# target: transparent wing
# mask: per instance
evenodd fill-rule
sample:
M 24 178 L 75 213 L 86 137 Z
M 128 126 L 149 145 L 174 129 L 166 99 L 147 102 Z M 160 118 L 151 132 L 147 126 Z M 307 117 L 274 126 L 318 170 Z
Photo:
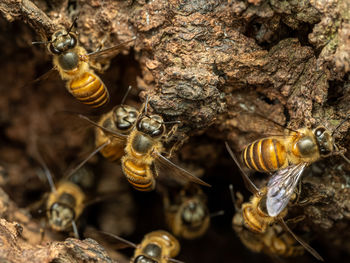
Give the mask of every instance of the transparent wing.
M 126 143 L 127 135 L 123 134 L 118 132 L 101 126 L 97 123 L 93 121 L 87 117 L 81 114 L 78 114 L 78 117 L 85 120 L 96 127 L 97 127 L 110 134 L 115 138 L 120 140 Z
M 231 148 L 227 142 L 225 142 L 226 147 L 231 157 L 234 161 L 240 170 L 242 174 L 243 179 L 246 187 L 253 195 L 260 195 L 260 191 L 250 178 L 248 174 L 243 169 L 237 158 L 233 152 Z
M 320 256 L 316 250 L 312 248 L 312 247 L 299 237 L 295 234 L 294 233 L 289 227 L 283 219 L 280 219 L 279 222 L 283 228 L 293 236 L 297 242 L 298 242 L 311 254 L 317 259 L 321 261 L 324 261 L 324 259 Z
M 87 226 L 84 231 L 84 237 L 87 238 L 92 238 L 96 240 L 100 243 L 110 248 L 111 249 L 117 249 L 117 250 L 126 248 L 131 247 L 136 248 L 137 245 L 125 239 L 111 233 L 103 231 L 101 231 L 89 226 Z
M 52 68 L 45 73 L 41 75 L 35 79 L 31 81 L 27 84 L 24 86 L 27 87 L 33 85 L 37 83 L 45 80 L 48 79 L 56 73 L 57 73 L 57 71 L 55 67 Z
M 122 47 L 136 39 L 136 37 L 133 38 L 127 41 L 121 43 L 112 47 L 104 49 L 89 53 L 88 55 L 90 60 L 97 61 L 102 60 L 108 58 L 109 58 L 118 54 L 121 48 Z
M 192 182 L 202 185 L 210 187 L 212 186 L 187 171 L 172 162 L 168 159 L 157 152 L 154 152 L 155 161 L 156 167 L 157 168 L 166 172 L 168 176 L 175 177 L 179 177 L 187 182 L 189 181 Z
M 299 180 L 302 173 L 307 165 L 307 163 L 300 163 L 300 164 L 288 166 L 287 168 L 280 170 L 273 174 L 269 181 L 267 185 L 268 190 L 267 195 L 267 199 L 266 203 L 267 209 L 269 216 L 274 217 L 281 213 L 287 205 L 294 190 Z

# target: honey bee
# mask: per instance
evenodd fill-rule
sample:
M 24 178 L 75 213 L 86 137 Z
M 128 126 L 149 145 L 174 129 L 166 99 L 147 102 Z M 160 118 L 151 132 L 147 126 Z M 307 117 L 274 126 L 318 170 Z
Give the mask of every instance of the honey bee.
M 82 167 L 62 179 L 55 185 L 50 172 L 48 168 L 41 157 L 39 155 L 39 160 L 44 170 L 45 175 L 50 185 L 51 191 L 47 196 L 45 205 L 45 209 L 48 223 L 51 228 L 56 231 L 67 231 L 73 227 L 75 237 L 79 238 L 76 222 L 82 213 L 88 202 L 87 197 L 87 193 L 91 191 L 94 185 L 94 175 L 91 170 L 87 169 L 86 167 Z
M 265 187 L 261 190 L 258 189 L 240 165 L 236 157 L 226 141 L 226 147 L 232 158 L 238 166 L 241 171 L 246 185 L 253 195 L 249 202 L 243 203 L 239 209 L 235 204 L 237 210 L 240 215 L 234 217 L 233 222 L 233 226 L 236 227 L 240 225 L 245 227 L 247 230 L 262 236 L 268 235 L 269 230 L 273 224 L 277 223 L 284 228 L 284 230 L 290 234 L 293 238 L 316 258 L 319 260 L 323 261 L 323 259 L 314 249 L 301 239 L 297 236 L 292 231 L 285 222 L 284 219 L 288 212 L 286 206 L 284 208 L 277 216 L 270 216 L 267 211 L 266 202 L 268 187 Z M 233 201 L 234 199 L 233 192 L 231 189 L 231 194 Z M 243 233 L 242 231 L 237 228 L 238 233 Z M 244 234 L 249 236 L 251 234 Z
M 306 128 L 302 128 L 295 131 L 291 130 L 284 136 L 272 136 L 255 141 L 247 146 L 242 153 L 242 160 L 246 167 L 253 170 L 261 172 L 273 173 L 267 184 L 267 190 L 266 207 L 269 216 L 274 217 L 280 214 L 287 205 L 303 172 L 306 167 L 322 158 L 337 154 L 341 155 L 348 163 L 349 161 L 338 149 L 334 141 L 333 136 L 335 132 L 348 118 L 347 116 L 332 132 L 321 126 L 318 127 L 313 130 Z
M 126 143 L 127 137 L 130 133 L 134 126 L 137 119 L 139 115 L 139 111 L 135 108 L 131 106 L 124 104 L 128 94 L 132 88 L 130 85 L 127 91 L 122 100 L 120 105 L 116 106 L 110 111 L 103 115 L 97 123 L 96 123 L 85 116 L 80 114 L 78 116 L 83 119 L 96 126 L 95 133 L 95 142 L 96 148 L 89 156 L 85 161 L 85 162 L 94 154 L 99 151 L 104 157 L 110 161 L 115 161 L 120 159 L 124 154 L 124 150 Z
M 53 56 L 53 60 L 54 68 L 57 69 L 62 79 L 67 81 L 66 88 L 77 100 L 93 108 L 97 108 L 106 105 L 109 101 L 109 92 L 102 80 L 97 76 L 91 68 L 94 67 L 92 61 L 107 54 L 110 56 L 116 52 L 123 45 L 133 40 L 127 41 L 119 45 L 99 51 L 88 53 L 83 47 L 79 45 L 77 35 L 71 31 L 75 21 L 74 21 L 69 29 L 70 30 L 60 29 L 53 33 L 49 42 L 33 42 L 33 44 L 47 44 L 47 49 Z
M 145 105 L 145 114 L 141 114 L 127 139 L 127 143 L 125 149 L 125 155 L 121 158 L 122 169 L 124 174 L 131 185 L 136 189 L 140 191 L 152 191 L 155 187 L 155 179 L 158 175 L 158 168 L 163 168 L 167 170 L 169 176 L 174 175 L 183 179 L 203 185 L 210 186 L 210 185 L 173 163 L 168 159 L 160 154 L 164 152 L 163 142 L 169 140 L 174 134 L 177 127 L 176 124 L 167 134 L 166 131 L 165 124 L 175 123 L 173 122 L 164 122 L 162 117 L 157 114 L 153 114 L 149 115 L 147 112 L 147 98 Z
M 102 144 L 80 165 L 82 165 L 95 153 L 110 144 L 111 138 L 118 144 L 117 150 L 113 149 L 108 152 L 104 152 L 105 156 L 111 156 L 110 159 L 115 159 L 121 154 L 119 150 L 125 142 L 124 154 L 121 159 L 121 164 L 123 172 L 129 182 L 136 190 L 143 191 L 152 191 L 155 187 L 155 179 L 158 175 L 158 169 L 162 168 L 167 170 L 169 176 L 178 177 L 183 179 L 210 187 L 210 185 L 173 163 L 161 154 L 164 152 L 163 143 L 171 138 L 176 130 L 176 124 L 167 134 L 165 124 L 179 123 L 177 122 L 164 122 L 162 117 L 157 114 L 148 115 L 147 111 L 148 97 L 145 103 L 139 112 L 130 107 L 127 108 L 122 105 L 116 115 L 118 123 L 116 125 L 117 129 L 112 128 L 109 123 L 110 119 L 106 122 L 102 123 L 103 117 L 99 123 L 94 122 L 82 115 L 79 116 L 112 136 L 106 140 L 102 132 L 96 140 Z M 138 113 L 136 120 L 134 116 Z
M 233 200 L 236 208 L 236 212 L 233 218 L 232 222 L 233 228 L 243 244 L 249 249 L 254 252 L 259 253 L 264 253 L 271 256 L 292 257 L 300 256 L 304 254 L 305 249 L 287 232 L 282 230 L 281 226 L 275 223 L 267 226 L 264 232 L 256 232 L 247 227 L 242 213 L 241 208 L 238 207 L 237 203 Z M 231 193 L 233 196 L 232 187 L 231 189 Z M 244 198 L 240 195 L 241 199 Z
M 167 232 L 162 230 L 158 230 L 146 234 L 140 244 L 137 245 L 118 236 L 109 233 L 101 232 L 112 237 L 130 246 L 135 248 L 134 256 L 130 259 L 130 263 L 158 263 L 177 262 L 181 262 L 181 261 L 174 259 L 180 252 L 180 245 L 178 241 L 174 236 Z
M 206 204 L 206 197 L 202 190 L 196 185 L 190 184 L 181 190 L 179 194 L 174 197 L 173 203 L 170 199 L 169 195 L 165 194 L 163 199 L 164 207 L 165 211 L 166 221 L 171 230 L 174 235 L 187 239 L 194 239 L 202 236 L 207 230 L 210 224 L 210 216 L 209 211 Z

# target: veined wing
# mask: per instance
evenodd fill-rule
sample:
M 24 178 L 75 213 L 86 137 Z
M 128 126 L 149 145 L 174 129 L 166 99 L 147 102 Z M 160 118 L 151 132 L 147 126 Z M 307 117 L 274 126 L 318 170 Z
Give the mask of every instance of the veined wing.
M 136 39 L 136 37 L 133 37 L 132 39 L 125 41 L 117 45 L 104 49 L 89 53 L 90 54 L 87 54 L 90 60 L 96 61 L 101 60 L 108 58 L 109 58 L 118 54 L 121 48 L 122 47 Z
M 260 192 L 260 191 L 250 178 L 248 174 L 243 169 L 240 163 L 227 142 L 225 142 L 225 145 L 231 157 L 234 161 L 240 170 L 242 174 L 243 179 L 246 187 L 253 195 L 261 195 Z
M 168 159 L 157 152 L 154 152 L 153 154 L 155 158 L 156 164 L 156 168 L 160 168 L 162 171 L 166 171 L 168 176 L 175 177 L 179 177 L 187 182 L 189 181 L 192 182 L 202 185 L 210 187 L 212 186 L 190 173 L 184 169 L 175 164 Z
M 269 216 L 274 217 L 281 213 L 287 205 L 300 178 L 300 177 L 307 165 L 307 163 L 302 163 L 295 165 L 291 165 L 284 169 L 282 169 L 274 173 L 270 179 L 267 185 L 268 190 L 267 193 L 267 198 L 266 203 L 267 209 Z
M 108 133 L 115 138 L 121 140 L 119 141 L 125 142 L 128 136 L 128 135 L 123 134 L 119 132 L 109 129 L 99 125 L 99 124 L 93 121 L 87 117 L 81 114 L 78 114 L 78 117 L 85 120 L 96 127 L 99 128 Z

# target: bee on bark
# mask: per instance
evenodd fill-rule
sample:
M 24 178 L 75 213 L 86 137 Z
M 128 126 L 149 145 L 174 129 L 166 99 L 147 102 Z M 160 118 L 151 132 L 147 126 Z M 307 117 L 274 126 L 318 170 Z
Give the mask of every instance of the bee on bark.
M 130 246 L 135 248 L 134 256 L 130 259 L 130 263 L 160 263 L 175 262 L 182 263 L 184 262 L 174 259 L 180 252 L 180 245 L 178 241 L 174 236 L 167 232 L 162 230 L 158 230 L 146 234 L 140 244 L 137 245 L 118 236 L 109 233 L 103 232 L 106 235 L 108 235 Z
M 286 207 L 276 216 L 269 216 L 266 205 L 267 192 L 268 190 L 266 186 L 260 191 L 250 179 L 248 175 L 242 168 L 233 152 L 226 141 L 226 147 L 229 153 L 241 171 L 246 185 L 248 190 L 253 194 L 249 202 L 243 203 L 240 208 L 236 208 L 238 213 L 241 215 L 234 217 L 233 226 L 241 225 L 247 230 L 262 236 L 267 234 L 271 225 L 278 223 L 287 232 L 308 251 L 317 259 L 323 261 L 323 259 L 314 249 L 301 239 L 297 236 L 294 233 L 288 226 L 285 222 L 284 219 L 288 212 Z M 239 230 L 238 234 L 243 236 L 242 232 L 243 233 L 249 236 L 251 234 L 247 234 L 238 229 Z M 231 189 L 231 195 L 234 201 L 234 195 Z
M 166 221 L 172 233 L 176 236 L 187 239 L 195 239 L 204 235 L 209 227 L 211 218 L 218 215 L 223 215 L 223 210 L 213 214 L 210 214 L 207 206 L 207 198 L 199 186 L 193 184 L 189 184 L 173 197 L 169 195 L 168 191 L 165 192 L 163 199 Z
M 148 114 L 147 110 L 148 98 L 145 103 L 141 108 L 135 121 L 135 115 L 138 111 L 131 110 L 125 113 L 122 107 L 124 117 L 120 118 L 120 127 L 127 127 L 124 133 L 120 131 L 109 128 L 94 122 L 85 116 L 81 115 L 78 116 L 86 120 L 103 131 L 109 134 L 118 142 L 120 147 L 125 143 L 124 153 L 121 159 L 121 164 L 123 172 L 129 182 L 136 190 L 143 191 L 152 191 L 155 187 L 155 180 L 158 176 L 158 169 L 162 168 L 166 172 L 169 177 L 181 178 L 187 182 L 188 181 L 207 186 L 211 186 L 179 166 L 178 166 L 162 155 L 164 151 L 163 143 L 169 140 L 173 136 L 177 129 L 177 125 L 175 125 L 167 134 L 165 124 L 179 124 L 176 122 L 164 122 L 162 117 L 157 114 Z M 85 163 L 90 157 L 108 145 L 110 141 L 109 139 L 102 144 L 92 153 L 85 160 L 79 167 Z
M 56 184 L 54 182 L 51 173 L 39 152 L 38 151 L 37 159 L 43 169 L 46 178 L 50 186 L 51 190 L 41 201 L 33 206 L 31 210 L 37 210 L 36 205 L 43 206 L 46 213 L 47 222 L 52 229 L 56 231 L 68 231 L 72 229 L 76 238 L 79 238 L 78 228 L 76 223 L 83 212 L 86 206 L 94 203 L 99 199 L 94 200 L 89 197 L 95 189 L 95 177 L 92 170 L 84 166 L 73 170 L 65 176 Z
M 321 126 L 312 130 L 308 128 L 302 128 L 295 131 L 289 129 L 287 134 L 283 136 L 272 136 L 255 141 L 247 146 L 242 153 L 242 158 L 244 165 L 250 169 L 260 172 L 273 173 L 267 184 L 266 196 L 266 207 L 269 216 L 274 217 L 280 214 L 287 205 L 302 174 L 307 166 L 323 158 L 338 154 L 342 156 L 347 162 L 350 162 L 338 149 L 334 141 L 333 136 L 335 132 L 348 118 L 347 116 L 332 132 Z
M 77 100 L 93 108 L 97 108 L 106 105 L 109 101 L 109 92 L 102 80 L 94 73 L 92 67 L 96 67 L 93 62 L 100 58 L 114 55 L 120 47 L 133 40 L 127 41 L 119 45 L 113 46 L 113 47 L 89 53 L 81 46 L 79 44 L 77 35 L 71 31 L 76 20 L 72 24 L 69 30 L 64 29 L 60 29 L 53 33 L 49 42 L 33 42 L 33 44 L 46 44 L 48 50 L 53 57 L 54 68 L 58 71 L 62 79 L 67 81 L 66 88 Z
M 232 221 L 232 225 L 234 230 L 240 239 L 243 244 L 250 250 L 257 253 L 263 253 L 273 257 L 279 256 L 284 257 L 293 257 L 300 256 L 304 254 L 304 247 L 297 242 L 296 239 L 287 232 L 283 230 L 279 224 L 273 223 L 272 225 L 268 225 L 263 232 L 257 232 L 253 231 L 248 227 L 246 225 L 246 221 L 243 215 L 241 205 L 244 197 L 237 192 L 238 200 L 235 200 L 232 185 L 230 185 L 230 189 L 233 203 L 235 207 L 236 211 Z
M 96 150 L 92 153 L 88 159 L 98 151 L 107 159 L 110 161 L 114 161 L 118 160 L 125 154 L 124 149 L 126 145 L 127 137 L 130 133 L 133 128 L 138 117 L 140 113 L 137 109 L 131 106 L 124 104 L 128 94 L 132 88 L 130 85 L 121 102 L 121 104 L 115 107 L 110 111 L 103 115 L 97 123 L 94 122 L 85 116 L 79 114 L 79 117 L 84 119 L 95 126 L 95 140 Z
M 147 99 L 144 107 L 145 113 L 140 115 L 133 130 L 131 132 L 127 139 L 127 143 L 125 149 L 125 155 L 121 158 L 122 169 L 124 174 L 131 185 L 136 189 L 140 191 L 152 191 L 155 187 L 155 180 L 158 176 L 158 169 L 161 168 L 166 171 L 168 176 L 172 176 L 179 177 L 188 181 L 207 186 L 211 186 L 210 185 L 178 166 L 162 155 L 164 151 L 163 143 L 169 140 L 174 134 L 177 128 L 176 124 L 167 134 L 165 124 L 170 124 L 175 122 L 164 122 L 162 117 L 157 114 L 148 115 L 147 108 L 148 99 Z

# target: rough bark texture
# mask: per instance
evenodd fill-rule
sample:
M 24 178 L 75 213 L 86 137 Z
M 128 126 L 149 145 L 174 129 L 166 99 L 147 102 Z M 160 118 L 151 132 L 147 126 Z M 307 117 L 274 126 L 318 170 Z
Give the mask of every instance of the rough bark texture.
M 25 211 L 45 192 L 46 182 L 37 177 L 39 167 L 35 153 L 39 145 L 49 166 L 59 178 L 69 165 L 82 159 L 93 147 L 93 134 L 84 122 L 62 112 L 66 110 L 87 113 L 91 111 L 71 98 L 57 75 L 33 85 L 27 84 L 51 68 L 51 58 L 44 46 L 32 46 L 31 41 L 45 40 L 60 27 L 69 27 L 74 17 L 78 17 L 75 29 L 79 34 L 79 42 L 89 51 L 94 51 L 102 44 L 109 47 L 136 37 L 135 43 L 129 43 L 121 49 L 121 56 L 104 62 L 108 68 L 101 77 L 111 92 L 111 102 L 108 108 L 92 113 L 98 115 L 107 111 L 119 102 L 127 86 L 132 85 L 142 91 L 139 95 L 142 101 L 148 94 L 152 110 L 162 115 L 166 121 L 178 120 L 182 122 L 176 138 L 191 137 L 177 155 L 185 167 L 204 175 L 204 179 L 213 185 L 212 190 L 207 191 L 210 211 L 226 210 L 225 217 L 214 219 L 209 233 L 201 240 L 182 243 L 182 254 L 179 258 L 187 262 L 269 262 L 269 258 L 242 251 L 242 245 L 229 228 L 233 212 L 227 185 L 233 183 L 236 191 L 245 191 L 238 171 L 224 149 L 223 142 L 228 140 L 237 153 L 253 140 L 282 132 L 280 128 L 267 120 L 272 119 L 284 126 L 294 129 L 322 125 L 331 131 L 349 114 L 350 28 L 350 3 L 346 0 L 303 1 L 255 0 L 240 1 L 228 0 L 156 0 L 100 1 L 96 0 L 56 1 L 2 0 L 0 6 L 1 81 L 0 86 L 0 163 L 3 167 L 0 185 L 11 196 L 1 192 L 0 199 L 1 231 L 0 260 L 14 262 L 113 262 L 101 246 L 90 239 L 57 241 L 57 234 L 44 235 L 50 243 L 40 245 L 39 225 Z M 312 166 L 303 176 L 301 203 L 291 209 L 290 216 L 306 215 L 294 228 L 330 262 L 342 262 L 349 258 L 350 240 L 348 231 L 350 216 L 349 164 L 339 157 L 329 157 Z M 165 227 L 161 207 L 161 197 L 155 193 L 135 193 L 127 184 L 117 164 L 111 164 L 98 156 L 89 161 L 101 179 L 100 188 L 119 192 L 117 202 L 97 205 L 87 217 L 88 223 L 119 235 L 128 236 L 137 243 L 147 231 Z M 343 148 L 348 148 L 350 138 L 347 134 L 350 122 L 346 122 L 335 134 L 336 143 Z M 135 88 L 127 101 L 133 105 L 141 105 Z M 305 255 L 302 262 L 312 262 L 312 258 Z M 263 181 L 267 178 L 256 176 Z

